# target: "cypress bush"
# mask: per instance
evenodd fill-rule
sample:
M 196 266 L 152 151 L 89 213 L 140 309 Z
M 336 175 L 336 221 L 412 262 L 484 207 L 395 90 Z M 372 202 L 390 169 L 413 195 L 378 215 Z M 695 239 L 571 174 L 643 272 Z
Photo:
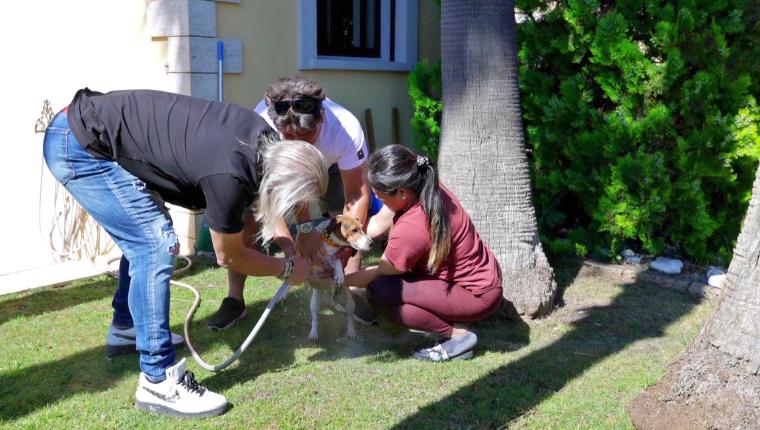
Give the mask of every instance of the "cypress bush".
M 408 91 L 412 102 L 413 112 L 411 123 L 412 130 L 416 145 L 425 155 L 435 162 L 438 154 L 438 146 L 440 137 L 442 112 L 441 71 L 440 61 L 432 66 L 426 59 L 415 65 L 408 78 Z
M 517 0 L 516 5 L 524 19 L 518 26 L 521 95 L 524 122 L 530 153 L 536 209 L 544 245 L 553 253 L 615 257 L 624 246 L 652 255 L 665 252 L 703 263 L 728 264 L 751 194 L 751 188 L 760 155 L 760 111 L 755 101 L 760 93 L 760 4 L 755 0 L 697 0 L 674 2 L 631 0 L 624 2 L 589 0 L 547 1 Z M 437 154 L 441 112 L 440 97 L 440 67 L 422 63 L 409 76 L 409 90 L 415 110 L 412 124 L 418 147 L 434 159 Z
M 653 254 L 667 250 L 702 263 L 728 263 L 748 203 L 760 153 L 759 114 L 757 105 L 760 47 L 758 21 L 760 4 L 756 1 L 695 0 L 678 2 L 569 0 L 560 2 L 517 0 L 517 7 L 525 13 L 525 21 L 518 26 L 521 94 L 526 133 L 530 147 L 537 211 L 544 240 L 554 252 L 588 252 L 612 257 L 625 245 Z

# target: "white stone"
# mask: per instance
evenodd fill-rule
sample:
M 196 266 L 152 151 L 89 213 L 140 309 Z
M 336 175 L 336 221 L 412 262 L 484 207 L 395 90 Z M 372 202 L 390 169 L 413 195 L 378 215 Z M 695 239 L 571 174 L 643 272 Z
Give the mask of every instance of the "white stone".
M 716 288 L 722 288 L 724 282 L 726 278 L 726 275 L 723 269 L 714 266 L 710 266 L 707 272 L 706 276 L 708 279 L 708 284 Z
M 708 278 L 708 284 L 713 287 L 721 289 L 725 281 L 726 277 L 725 273 L 720 275 L 714 275 Z
M 221 39 L 201 37 L 168 37 L 168 72 L 173 73 L 218 73 L 217 44 L 220 40 L 224 42 L 224 58 L 223 67 L 224 73 L 234 73 L 239 74 L 243 72 L 242 49 L 242 41 L 238 39 Z
M 626 249 L 621 252 L 621 256 L 623 257 L 625 263 L 630 264 L 639 264 L 641 261 L 642 257 L 631 250 L 630 249 Z
M 663 257 L 659 257 L 650 263 L 650 268 L 664 273 L 671 274 L 679 274 L 683 268 L 683 264 L 680 260 Z
M 202 73 L 170 73 L 166 75 L 169 81 L 167 84 L 167 91 L 188 95 L 214 101 L 218 100 L 218 83 L 216 74 Z
M 216 37 L 216 7 L 215 2 L 203 0 L 149 0 L 146 11 L 148 32 L 151 37 L 184 36 L 195 36 Z

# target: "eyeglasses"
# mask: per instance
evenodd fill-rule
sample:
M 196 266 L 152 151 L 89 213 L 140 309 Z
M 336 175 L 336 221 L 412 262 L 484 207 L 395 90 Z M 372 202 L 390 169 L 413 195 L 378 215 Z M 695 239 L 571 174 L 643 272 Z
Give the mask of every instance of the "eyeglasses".
M 275 111 L 278 115 L 285 115 L 289 110 L 291 106 L 296 113 L 307 114 L 315 113 L 318 109 L 320 105 L 320 101 L 314 98 L 308 97 L 301 97 L 293 100 L 282 100 L 273 102 L 273 104 Z

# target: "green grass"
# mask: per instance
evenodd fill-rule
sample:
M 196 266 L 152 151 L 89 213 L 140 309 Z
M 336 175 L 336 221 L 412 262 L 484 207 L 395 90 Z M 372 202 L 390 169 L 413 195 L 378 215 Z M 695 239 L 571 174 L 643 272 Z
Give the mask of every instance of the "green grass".
M 563 303 L 550 317 L 530 324 L 490 320 L 475 326 L 481 341 L 476 357 L 469 361 L 431 364 L 405 358 L 412 349 L 429 344 L 429 339 L 383 323 L 373 327 L 359 326 L 360 338 L 346 339 L 344 320 L 328 310 L 322 312 L 319 343 L 309 341 L 308 291 L 296 286 L 284 303 L 278 305 L 242 359 L 227 370 L 216 374 L 203 370 L 190 358 L 189 366 L 204 385 L 225 395 L 234 407 L 221 417 L 200 421 L 185 421 L 146 414 L 133 408 L 137 371 L 137 356 L 106 360 L 104 340 L 111 313 L 110 301 L 116 281 L 105 277 L 68 286 L 0 297 L 0 428 L 175 428 L 333 428 L 370 429 L 401 428 L 496 428 L 605 429 L 632 428 L 624 406 L 637 393 L 663 375 L 666 365 L 693 339 L 714 305 L 672 291 L 640 284 L 616 285 L 605 279 L 577 275 L 577 262 L 554 263 L 564 290 Z M 213 313 L 226 293 L 226 272 L 198 261 L 182 281 L 200 288 L 203 300 L 190 330 L 193 342 L 207 361 L 219 363 L 242 343 L 279 284 L 272 278 L 249 279 L 246 294 L 249 317 L 230 331 L 214 334 L 205 328 L 206 317 Z M 179 333 L 193 295 L 181 288 L 172 288 L 172 327 Z M 188 356 L 187 349 L 180 349 L 179 356 Z

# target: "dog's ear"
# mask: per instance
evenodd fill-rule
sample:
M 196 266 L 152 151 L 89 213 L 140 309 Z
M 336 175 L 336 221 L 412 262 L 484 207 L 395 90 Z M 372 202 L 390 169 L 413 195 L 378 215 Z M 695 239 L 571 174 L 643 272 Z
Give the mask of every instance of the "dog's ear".
M 359 226 L 360 228 L 364 226 L 362 224 L 357 217 L 354 217 L 341 214 L 342 215 L 338 215 L 334 218 L 341 224 L 347 221 L 354 224 Z

